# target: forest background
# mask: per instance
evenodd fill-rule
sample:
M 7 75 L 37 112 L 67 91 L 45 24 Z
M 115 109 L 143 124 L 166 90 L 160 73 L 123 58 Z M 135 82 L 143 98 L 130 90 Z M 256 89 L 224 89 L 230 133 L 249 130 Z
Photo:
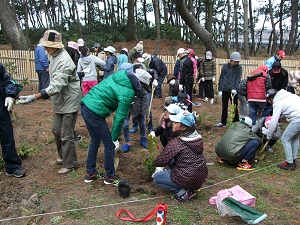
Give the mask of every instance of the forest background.
M 199 0 L 195 1 L 167 0 L 127 0 L 70 0 L 1 0 L 2 9 L 0 13 L 0 42 L 2 49 L 7 45 L 9 49 L 20 50 L 33 50 L 46 29 L 55 29 L 62 33 L 64 43 L 71 40 L 75 41 L 79 38 L 83 38 L 90 47 L 97 42 L 105 46 L 112 45 L 116 42 L 130 42 L 148 39 L 156 40 L 156 47 L 151 54 L 165 54 L 160 47 L 161 40 L 166 39 L 173 41 L 184 41 L 192 48 L 198 44 L 203 45 L 205 49 L 213 52 L 214 56 L 218 57 L 218 49 L 224 50 L 228 59 L 232 49 L 243 53 L 244 59 L 261 54 L 266 56 L 271 55 L 278 49 L 285 49 L 287 54 L 297 54 L 300 45 L 299 20 L 299 0 L 288 1 L 282 0 L 259 0 L 255 1 L 243 0 Z M 148 16 L 154 11 L 154 16 Z

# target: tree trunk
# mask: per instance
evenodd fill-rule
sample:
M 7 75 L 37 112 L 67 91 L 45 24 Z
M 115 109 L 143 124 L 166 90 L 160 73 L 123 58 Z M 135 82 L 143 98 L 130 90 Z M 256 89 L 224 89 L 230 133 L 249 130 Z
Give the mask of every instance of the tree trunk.
M 11 1 L 7 0 L 1 0 L 0 21 L 2 30 L 5 36 L 9 41 L 11 44 L 13 49 L 16 50 L 29 50 L 30 48 L 29 41 L 24 34 L 18 22 L 16 17 L 16 13 L 12 8 L 9 3 Z
M 205 3 L 206 16 L 206 20 L 205 27 L 208 32 L 212 34 L 213 32 L 212 27 L 213 21 L 212 23 L 213 13 L 213 1 L 211 0 L 206 0 Z
M 159 0 L 154 0 L 154 10 L 155 16 L 156 32 L 156 47 L 155 54 L 157 55 L 159 54 L 160 46 L 161 37 L 160 30 L 160 17 L 159 4 Z
M 281 0 L 279 8 L 279 30 L 280 34 L 279 39 L 280 43 L 279 44 L 279 49 L 283 49 L 283 22 L 282 24 L 283 20 L 282 22 L 283 18 L 283 6 L 284 2 L 285 1 Z
M 239 0 L 238 1 L 234 0 L 234 10 L 233 17 L 234 29 L 235 33 L 234 31 L 235 40 L 236 50 L 238 52 L 240 51 L 240 47 L 238 37 L 239 37 L 238 22 L 238 18 L 237 11 L 239 4 Z
M 255 35 L 254 26 L 255 28 L 254 23 L 253 17 L 252 6 L 252 1 L 250 0 L 249 3 L 249 8 L 250 24 L 249 22 L 250 26 L 251 40 L 252 44 L 251 42 L 250 53 L 251 56 L 253 54 L 256 55 L 255 52 Z
M 230 56 L 230 45 L 228 41 L 229 37 L 230 27 L 230 23 L 231 9 L 230 0 L 227 0 L 227 16 L 225 24 L 225 26 L 224 41 L 225 49 L 227 54 L 227 58 L 231 57 Z
M 128 42 L 136 40 L 135 33 L 135 26 L 134 9 L 134 0 L 128 0 L 127 8 L 128 10 L 128 17 L 126 35 L 126 41 Z
M 272 47 L 271 48 L 271 55 L 273 55 L 275 51 L 277 42 L 277 38 L 276 36 L 277 34 L 274 21 L 273 13 L 272 4 L 273 6 L 272 1 L 273 0 L 269 0 L 269 11 L 272 28 L 273 38 L 273 40 L 271 44 L 271 40 L 270 38 L 270 43 Z
M 216 58 L 217 56 L 216 48 L 214 43 L 212 34 L 210 33 L 199 24 L 198 22 L 189 12 L 184 1 L 180 0 L 174 0 L 174 1 L 176 5 L 176 10 L 185 22 L 193 31 L 200 39 L 203 43 L 207 51 L 211 51 Z
M 289 54 L 293 52 L 294 44 L 295 46 L 295 41 L 294 37 L 296 37 L 295 34 L 297 35 L 297 31 L 298 25 L 297 27 L 298 17 L 298 0 L 291 0 L 291 28 L 290 30 L 288 42 L 286 46 L 286 52 Z
M 247 61 L 249 58 L 249 46 L 248 41 L 249 37 L 248 26 L 248 11 L 249 9 L 248 0 L 244 0 L 244 57 Z

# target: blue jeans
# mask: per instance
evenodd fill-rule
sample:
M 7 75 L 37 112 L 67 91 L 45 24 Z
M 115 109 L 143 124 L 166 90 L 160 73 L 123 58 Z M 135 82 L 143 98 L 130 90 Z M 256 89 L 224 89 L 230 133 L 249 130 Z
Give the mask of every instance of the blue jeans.
M 150 111 L 149 121 L 147 127 L 148 125 L 148 129 L 149 133 L 154 129 L 152 118 L 152 112 Z M 138 122 L 137 117 L 133 118 L 132 119 L 133 127 L 134 129 L 138 129 Z M 150 103 L 152 95 L 151 93 L 147 93 L 148 95 L 148 103 L 150 107 Z
M 105 119 L 99 116 L 93 112 L 87 107 L 83 103 L 81 106 L 81 113 L 84 120 L 86 124 L 87 129 L 89 133 L 91 141 L 89 146 L 87 162 L 86 163 L 87 173 L 91 175 L 96 171 L 96 162 L 99 145 L 103 142 L 104 146 L 104 168 L 107 176 L 112 178 L 115 174 L 114 162 L 115 148 L 114 144 L 112 141 L 110 130 Z
M 299 146 L 300 127 L 300 123 L 290 122 L 286 128 L 281 138 L 285 153 L 286 157 L 286 161 L 289 163 L 292 163 L 294 159 L 298 158 L 297 157 Z
M 160 172 L 154 175 L 153 180 L 155 184 L 156 185 L 167 190 L 173 191 L 178 197 L 184 194 L 186 191 L 187 190 L 183 189 L 176 184 L 171 180 L 171 175 L 170 177 L 171 170 L 167 170 Z
M 154 94 L 160 98 L 162 97 L 162 89 L 161 87 L 164 80 L 166 76 L 160 75 L 159 75 L 157 80 L 158 82 L 158 84 L 155 88 Z
M 249 116 L 252 120 L 252 125 L 255 125 L 256 123 L 257 113 L 259 108 L 261 107 L 262 109 L 261 117 L 268 117 L 270 114 L 272 110 L 272 106 L 267 106 L 266 103 L 260 102 L 248 102 L 249 108 Z
M 6 172 L 10 174 L 21 167 L 22 163 L 22 162 L 16 150 L 12 124 L 10 115 L 9 114 L 6 108 L 4 108 L 4 103 L 0 102 L 3 105 L 2 109 L 0 105 L 0 139 L 2 150 L 2 156 L 5 163 Z
M 240 155 L 239 160 L 240 162 L 243 158 L 244 159 L 248 161 L 254 158 L 256 152 L 259 146 L 259 142 L 260 141 L 252 139 L 254 140 L 252 140 L 248 141 L 246 145 L 243 148 Z

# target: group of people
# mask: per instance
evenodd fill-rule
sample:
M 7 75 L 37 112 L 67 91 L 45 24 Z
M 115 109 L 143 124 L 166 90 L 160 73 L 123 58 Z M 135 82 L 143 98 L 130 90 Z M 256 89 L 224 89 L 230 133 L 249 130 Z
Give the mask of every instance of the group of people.
M 217 154 L 222 162 L 226 161 L 233 164 L 237 164 L 239 170 L 253 170 L 255 166 L 251 165 L 254 159 L 255 153 L 263 143 L 268 142 L 266 148 L 271 151 L 277 139 L 281 138 L 286 157 L 285 161 L 277 165 L 280 169 L 293 170 L 296 168 L 296 161 L 299 145 L 300 127 L 300 107 L 294 102 L 299 102 L 300 97 L 294 94 L 295 88 L 299 90 L 300 71 L 291 71 L 290 74 L 281 66 L 281 60 L 286 57 L 284 50 L 279 50 L 276 54 L 267 60 L 265 64 L 246 75 L 246 79 L 241 80 L 242 74 L 242 67 L 239 63 L 241 59 L 239 52 L 233 52 L 230 57 L 230 61 L 222 67 L 218 86 L 219 96 L 222 97 L 222 114 L 220 123 L 215 124 L 216 127 L 226 127 L 228 114 L 228 104 L 230 100 L 235 107 L 234 111 L 233 124 L 218 143 L 215 148 Z M 280 123 L 281 117 L 285 117 L 290 122 L 284 132 L 281 136 Z M 238 109 L 238 102 L 239 98 L 241 105 L 240 109 L 242 112 L 239 116 Z
M 114 167 L 115 150 L 119 148 L 119 137 L 123 130 L 125 142 L 121 149 L 125 153 L 131 148 L 129 124 L 131 114 L 140 126 L 140 145 L 147 149 L 146 134 L 146 116 L 150 117 L 149 107 L 152 93 L 158 98 L 162 97 L 160 86 L 167 74 L 166 66 L 158 57 L 143 53 L 142 41 L 130 50 L 123 48 L 118 58 L 114 56 L 115 50 L 111 45 L 103 49 L 107 59 L 98 57 L 101 52 L 99 43 L 93 46 L 98 56 L 92 56 L 81 38 L 76 42 L 68 42 L 67 46 L 63 46 L 61 34 L 54 30 L 47 30 L 40 42 L 38 55 L 44 49 L 50 57 L 49 61 L 45 59 L 41 60 L 37 69 L 39 76 L 48 73 L 50 80 L 41 82 L 39 93 L 27 96 L 20 96 L 19 104 L 27 104 L 38 100 L 51 98 L 54 114 L 52 128 L 59 157 L 56 163 L 62 166 L 57 174 L 65 174 L 79 167 L 74 136 L 74 131 L 79 109 L 85 122 L 90 138 L 90 142 L 86 164 L 85 182 L 89 183 L 97 179 L 103 179 L 105 184 L 117 186 L 121 180 Z M 266 112 L 262 113 L 263 117 L 257 119 L 254 113 L 240 118 L 236 107 L 234 122 L 214 148 L 221 161 L 236 164 L 239 170 L 251 170 L 255 168 L 250 163 L 259 147 L 264 142 L 268 141 L 270 148 L 281 137 L 287 161 L 277 166 L 283 169 L 295 170 L 299 145 L 300 127 L 300 106 L 296 104 L 300 97 L 283 89 L 276 90 L 272 81 L 278 80 L 276 75 L 272 76 L 266 67 L 262 66 L 250 74 L 245 86 L 250 108 L 253 102 L 258 102 L 255 107 L 266 107 Z M 175 104 L 165 106 L 158 127 L 149 129 L 150 136 L 159 136 L 164 148 L 154 160 L 156 168 L 153 178 L 156 185 L 175 193 L 175 199 L 182 202 L 193 198 L 207 177 L 208 171 L 203 152 L 203 139 L 196 129 L 196 116 L 191 111 L 191 105 L 184 109 Z M 211 52 L 207 51 L 204 59 L 198 62 L 192 49 L 187 50 L 179 48 L 177 52 L 178 61 L 177 72 L 168 78 L 171 93 L 178 86 L 178 92 L 184 92 L 192 98 L 192 91 L 195 80 L 205 81 L 206 97 L 214 104 L 212 85 L 215 74 L 215 64 Z M 0 63 L 1 91 L 1 120 L 0 133 L 3 156 L 6 166 L 6 175 L 20 177 L 25 175 L 21 160 L 16 151 L 11 120 L 9 113 L 12 109 L 16 95 L 14 87 L 4 67 Z M 239 84 L 242 76 L 241 57 L 238 52 L 233 52 L 230 57 L 230 62 L 224 65 L 220 76 L 218 90 L 222 100 L 222 111 L 221 122 L 215 126 L 226 126 L 227 121 L 228 101 L 238 105 Z M 104 146 L 104 173 L 96 170 L 96 160 L 101 141 Z M 292 71 L 293 77 L 290 81 L 291 87 L 299 89 L 299 71 Z M 291 121 L 281 136 L 279 121 L 282 115 Z M 274 60 L 271 72 L 278 74 L 281 70 Z M 105 120 L 113 114 L 113 122 L 111 130 Z M 257 101 L 256 96 L 264 96 L 265 101 Z M 113 71 L 119 61 L 118 72 Z M 80 54 L 73 54 L 70 48 Z M 258 88 L 265 85 L 265 89 Z M 256 92 L 250 88 L 257 88 Z

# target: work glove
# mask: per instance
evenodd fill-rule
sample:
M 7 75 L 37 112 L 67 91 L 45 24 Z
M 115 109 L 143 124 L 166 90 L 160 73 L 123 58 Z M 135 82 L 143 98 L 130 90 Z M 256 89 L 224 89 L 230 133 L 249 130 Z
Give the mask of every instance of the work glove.
M 222 97 L 222 91 L 219 91 L 218 94 L 219 97 Z
M 262 127 L 262 134 L 267 135 L 268 131 L 269 130 L 265 127 Z
M 6 106 L 8 111 L 12 111 L 14 103 L 14 99 L 11 97 L 6 97 L 5 100 L 5 108 Z
M 181 84 L 179 84 L 179 91 L 183 91 L 183 85 Z
M 171 85 L 175 85 L 175 81 L 176 83 L 175 79 L 173 79 L 168 83 Z
M 201 81 L 204 82 L 205 80 L 204 76 L 203 78 L 202 76 Z
M 152 84 L 153 84 L 154 87 L 157 87 L 158 86 L 158 82 L 157 79 L 154 79 Z
M 156 167 L 155 171 L 152 175 L 152 179 L 155 175 L 156 174 L 163 171 L 164 169 L 164 167 Z
M 212 81 L 214 84 L 215 80 L 215 76 L 213 76 Z
M 20 100 L 18 100 L 18 103 L 21 104 L 28 104 L 35 101 L 36 99 L 34 93 L 33 95 L 25 96 L 20 96 Z
M 152 137 L 153 137 L 157 136 L 155 135 L 155 131 L 151 131 L 150 134 Z
M 113 141 L 113 142 L 115 146 L 115 152 L 118 148 L 119 150 L 119 141 L 117 140 L 115 141 Z
M 231 92 L 233 96 L 234 97 L 237 93 L 237 91 L 233 89 Z

